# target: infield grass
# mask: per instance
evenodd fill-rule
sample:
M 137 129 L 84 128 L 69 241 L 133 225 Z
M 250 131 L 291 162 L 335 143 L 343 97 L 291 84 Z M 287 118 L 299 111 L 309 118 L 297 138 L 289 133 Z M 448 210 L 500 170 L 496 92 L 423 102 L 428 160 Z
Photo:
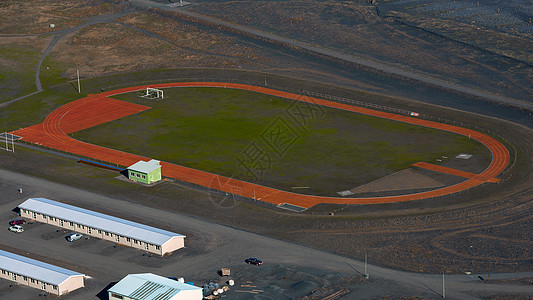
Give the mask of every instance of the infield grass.
M 336 192 L 353 188 L 406 168 L 412 164 L 421 161 L 434 163 L 437 158 L 463 153 L 469 153 L 480 157 L 483 164 L 490 164 L 490 153 L 483 145 L 466 137 L 451 133 L 331 108 L 307 106 L 300 102 L 247 91 L 219 88 L 164 88 L 165 100 L 150 100 L 139 98 L 133 93 L 118 95 L 114 98 L 153 107 L 141 113 L 71 134 L 76 139 L 197 169 L 291 191 L 291 187 L 310 187 L 297 192 L 321 195 L 337 196 Z M 302 120 L 298 119 L 295 112 L 305 112 L 309 108 L 314 109 L 314 115 Z

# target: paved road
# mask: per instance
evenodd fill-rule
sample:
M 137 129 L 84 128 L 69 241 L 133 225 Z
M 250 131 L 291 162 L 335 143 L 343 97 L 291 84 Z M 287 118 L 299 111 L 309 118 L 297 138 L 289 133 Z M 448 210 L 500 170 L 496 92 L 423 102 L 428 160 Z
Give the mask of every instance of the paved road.
M 313 270 L 316 276 L 335 273 L 353 276 L 364 271 L 363 263 L 342 256 L 208 222 L 195 218 L 130 203 L 123 200 L 96 194 L 5 170 L 0 169 L 0 220 L 4 221 L 13 216 L 10 210 L 29 197 L 44 197 L 65 201 L 74 201 L 79 205 L 117 215 L 128 215 L 149 224 L 156 224 L 165 229 L 187 234 L 189 243 L 186 250 L 179 250 L 175 253 L 183 253 L 165 260 L 140 261 L 141 257 L 138 250 L 123 247 L 117 250 L 110 246 L 111 243 L 94 239 L 78 247 L 65 243 L 61 237 L 56 237 L 55 228 L 44 224 L 27 225 L 27 231 L 13 239 L 14 234 L 0 229 L 1 248 L 11 247 L 46 257 L 60 265 L 67 266 L 90 275 L 93 279 L 88 279 L 88 288 L 82 293 L 75 293 L 65 299 L 93 296 L 110 282 L 118 280 L 128 273 L 137 272 L 153 272 L 166 276 L 177 275 L 192 278 L 200 282 L 207 279 L 220 266 L 212 262 L 217 262 L 237 268 L 242 265 L 243 258 L 252 254 L 262 258 L 271 265 L 278 264 L 301 270 Z M 395 294 L 406 295 L 426 295 L 432 297 L 439 297 L 442 289 L 442 275 L 430 275 L 405 272 L 369 265 L 367 270 L 370 275 L 369 283 L 361 285 L 357 292 L 357 297 Z M 532 272 L 517 274 L 491 274 L 491 283 L 477 279 L 478 275 L 487 278 L 487 274 L 457 275 L 446 276 L 446 297 L 453 299 L 478 299 L 481 295 L 510 294 L 533 295 L 533 286 L 510 284 L 495 284 L 493 280 L 533 276 Z M 17 193 L 17 187 L 23 187 L 24 194 Z

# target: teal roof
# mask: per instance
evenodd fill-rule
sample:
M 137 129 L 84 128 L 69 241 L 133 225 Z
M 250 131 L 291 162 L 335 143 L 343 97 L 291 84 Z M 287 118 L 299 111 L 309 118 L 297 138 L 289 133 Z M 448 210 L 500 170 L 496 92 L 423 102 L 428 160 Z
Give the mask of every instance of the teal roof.
M 201 290 L 201 288 L 170 279 L 150 273 L 143 273 L 141 274 L 132 274 L 128 275 L 108 290 L 109 292 L 125 296 L 137 300 L 168 300 L 185 290 Z M 202 292 L 199 293 L 201 299 Z

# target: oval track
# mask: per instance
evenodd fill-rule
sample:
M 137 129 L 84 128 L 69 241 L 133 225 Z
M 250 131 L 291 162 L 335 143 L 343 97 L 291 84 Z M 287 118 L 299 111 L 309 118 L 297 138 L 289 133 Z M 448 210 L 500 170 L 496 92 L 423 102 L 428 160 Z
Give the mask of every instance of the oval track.
M 485 182 L 490 182 L 507 167 L 510 157 L 508 150 L 498 141 L 486 135 L 476 131 L 455 126 L 353 106 L 266 88 L 242 84 L 213 82 L 184 82 L 176 83 L 157 84 L 120 89 L 89 96 L 69 103 L 59 108 L 50 114 L 42 124 L 15 131 L 13 133 L 24 137 L 25 140 L 85 156 L 122 165 L 130 165 L 140 160 L 149 160 L 148 158 L 82 142 L 71 138 L 66 134 L 79 130 L 79 124 L 73 124 L 75 118 L 68 118 L 68 114 L 83 114 L 84 105 L 89 110 L 91 101 L 106 101 L 109 96 L 142 90 L 147 87 L 158 88 L 183 87 L 210 87 L 231 88 L 252 91 L 299 101 L 307 102 L 358 113 L 451 132 L 467 136 L 478 141 L 486 146 L 492 154 L 492 161 L 488 168 L 473 177 L 458 184 L 430 191 L 406 195 L 383 197 L 361 198 L 346 198 L 305 195 L 288 192 L 238 180 L 165 162 L 161 163 L 163 176 L 181 180 L 277 205 L 285 203 L 307 208 L 322 203 L 345 204 L 373 204 L 398 202 L 424 199 L 452 194 L 469 189 Z M 108 118 L 99 123 L 109 122 Z M 92 120 L 95 126 L 98 121 Z

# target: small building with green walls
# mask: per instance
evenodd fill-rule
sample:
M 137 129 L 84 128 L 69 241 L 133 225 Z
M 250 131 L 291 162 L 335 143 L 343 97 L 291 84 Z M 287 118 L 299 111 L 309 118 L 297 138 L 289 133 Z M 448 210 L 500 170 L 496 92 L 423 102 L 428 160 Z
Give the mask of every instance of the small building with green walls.
M 152 159 L 148 162 L 144 161 L 139 161 L 127 168 L 128 176 L 129 179 L 134 181 L 143 183 L 148 184 L 161 180 L 161 168 L 160 161 Z

